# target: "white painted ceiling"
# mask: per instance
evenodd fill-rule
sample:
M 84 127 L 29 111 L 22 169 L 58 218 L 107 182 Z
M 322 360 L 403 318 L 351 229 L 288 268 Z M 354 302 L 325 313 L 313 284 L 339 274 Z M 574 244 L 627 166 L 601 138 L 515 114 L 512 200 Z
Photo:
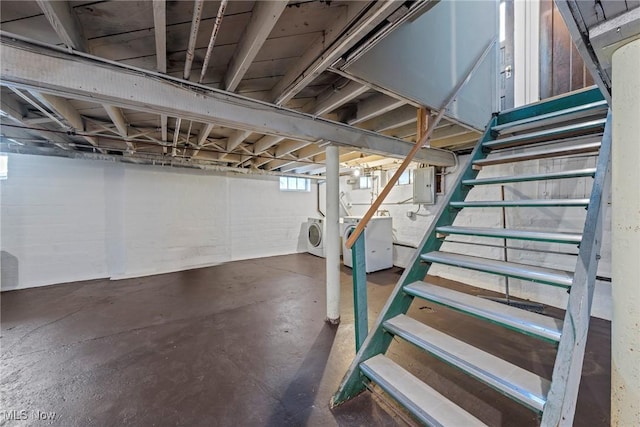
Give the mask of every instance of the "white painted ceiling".
M 324 148 L 308 142 L 285 139 L 263 151 L 257 151 L 255 144 L 266 135 L 256 132 L 243 135 L 237 130 L 211 123 L 192 122 L 181 117 L 168 117 L 164 133 L 160 114 L 125 109 L 108 112 L 103 104 L 65 98 L 82 120 L 83 129 L 78 129 L 70 120 L 69 113 L 37 92 L 2 86 L 4 146 L 17 151 L 45 146 L 128 157 L 153 156 L 241 168 L 254 168 L 287 173 L 323 173 Z M 426 10 L 435 2 L 395 2 L 396 7 L 388 8 L 378 25 L 360 33 L 351 41 L 349 32 L 370 7 L 382 7 L 383 2 L 349 1 L 293 1 L 278 9 L 272 28 L 254 17 L 260 14 L 257 4 L 268 2 L 230 1 L 226 7 L 202 84 L 213 88 L 232 91 L 250 98 L 273 103 L 282 93 L 277 91 L 290 76 L 303 79 L 310 61 L 331 54 L 347 54 L 350 48 L 365 43 L 379 29 L 389 25 L 418 4 Z M 156 1 L 166 12 L 166 30 L 161 34 L 161 23 L 154 21 L 154 2 L 148 1 L 84 1 L 54 2 L 67 8 L 78 29 L 75 33 L 89 54 L 151 71 L 160 71 L 177 78 L 184 79 L 188 47 L 197 1 Z M 415 141 L 417 105 L 386 89 L 355 81 L 343 72 L 323 66 L 318 69 L 318 75 L 299 85 L 290 98 L 282 106 L 409 141 Z M 68 22 L 56 31 L 45 13 L 47 1 L 4 1 L 0 2 L 0 30 L 44 43 L 63 46 L 64 32 L 73 32 Z M 198 82 L 221 1 L 203 1 L 189 81 Z M 460 150 L 467 149 L 477 141 L 478 132 L 445 119 L 436 130 L 431 142 L 432 147 Z M 341 161 L 366 166 L 369 159 L 380 167 L 380 158 L 343 147 Z M 235 88 L 226 87 L 225 78 L 230 72 L 234 59 L 247 59 L 247 67 Z M 155 40 L 161 40 L 166 38 L 166 70 L 158 70 L 158 53 Z M 258 46 L 255 55 L 245 56 L 247 41 Z M 250 37 L 244 34 L 254 34 L 261 29 L 265 36 Z M 340 44 L 350 40 L 351 45 L 341 51 Z M 242 143 L 229 144 L 231 137 Z M 389 167 L 398 160 L 388 159 Z M 11 106 L 14 115 L 6 115 Z

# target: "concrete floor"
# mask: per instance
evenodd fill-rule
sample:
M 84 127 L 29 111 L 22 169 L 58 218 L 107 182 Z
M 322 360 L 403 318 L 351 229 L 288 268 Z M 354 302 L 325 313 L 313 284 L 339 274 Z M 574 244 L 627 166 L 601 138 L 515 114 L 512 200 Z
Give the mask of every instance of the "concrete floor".
M 235 262 L 210 268 L 114 282 L 99 280 L 2 293 L 0 410 L 27 410 L 28 422 L 6 421 L 6 412 L 0 413 L 0 425 L 102 426 L 106 425 L 263 426 L 319 426 L 404 425 L 403 416 L 398 416 L 384 401 L 368 392 L 331 411 L 327 404 L 354 355 L 353 322 L 350 270 L 343 269 L 342 322 L 338 328 L 324 324 L 324 260 L 303 254 Z M 407 344 L 394 341 L 390 356 L 490 425 L 521 426 L 536 425 L 536 416 L 503 396 Z M 550 378 L 555 350 L 544 343 L 417 299 L 410 311 L 411 316 L 546 377 Z M 610 322 L 594 319 L 591 326 L 575 426 L 609 426 L 610 394 Z M 374 320 L 399 277 L 399 268 L 369 275 L 370 321 Z M 55 421 L 35 421 L 33 411 L 56 412 Z M 473 288 L 440 279 L 438 283 L 473 292 Z M 560 310 L 550 310 L 549 315 L 561 316 Z

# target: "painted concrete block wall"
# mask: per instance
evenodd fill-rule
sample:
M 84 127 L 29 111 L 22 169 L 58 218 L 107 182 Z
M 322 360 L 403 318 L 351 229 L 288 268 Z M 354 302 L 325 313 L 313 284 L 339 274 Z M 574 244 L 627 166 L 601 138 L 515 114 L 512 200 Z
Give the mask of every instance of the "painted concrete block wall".
M 92 164 L 68 159 L 51 159 L 43 157 L 9 155 L 9 178 L 0 182 L 2 189 L 1 209 L 2 221 L 0 228 L 2 290 L 39 286 L 48 284 L 103 277 L 107 276 L 107 262 L 104 242 L 106 238 L 103 169 Z
M 279 179 L 275 177 L 265 179 L 229 177 L 228 181 L 230 230 L 232 236 L 230 252 L 233 260 L 237 260 L 294 253 L 306 251 L 307 221 L 309 217 L 318 217 L 316 206 L 316 186 L 312 181 L 311 192 L 279 191 Z
M 421 207 L 415 220 L 408 219 L 406 213 L 411 210 L 416 211 L 417 206 L 412 204 L 398 204 L 412 196 L 412 185 L 404 185 L 393 188 L 383 208 L 393 217 L 395 241 L 418 245 L 442 201 L 440 196 L 436 205 Z M 586 212 L 583 208 L 513 208 L 506 210 L 506 226 L 512 228 L 574 232 L 581 232 Z M 507 259 L 517 263 L 537 265 L 569 271 L 575 270 L 576 257 L 565 253 L 577 253 L 576 246 L 508 240 L 508 247 L 518 248 L 507 250 Z M 589 198 L 592 178 L 574 179 L 511 184 L 505 186 L 505 199 L 532 198 Z M 595 158 L 584 157 L 568 159 L 542 160 L 488 167 L 479 173 L 479 177 L 536 173 L 564 169 L 578 169 L 595 166 Z M 511 295 L 566 309 L 568 296 L 566 290 L 515 279 L 509 279 Z M 505 278 L 463 269 L 438 265 L 433 265 L 428 273 L 503 293 L 505 289 Z M 502 228 L 501 208 L 474 208 L 461 211 L 454 225 Z M 501 248 L 455 243 L 444 243 L 442 250 L 485 257 L 504 261 L 504 252 Z M 593 311 L 594 316 L 611 319 L 611 284 L 603 281 L 596 284 Z M 365 212 L 371 199 L 371 190 L 353 190 L 344 177 L 341 190 L 352 204 L 353 215 L 360 215 Z M 610 232 L 610 208 L 605 209 L 604 236 L 598 272 L 598 276 L 611 277 Z M 500 186 L 478 186 L 471 191 L 468 200 L 501 200 Z M 502 240 L 496 239 L 460 236 L 450 236 L 451 240 L 492 245 L 503 245 Z M 413 251 L 396 246 L 395 264 L 405 268 Z M 447 193 L 457 174 L 447 175 L 445 186 Z M 459 160 L 464 165 L 465 157 Z
M 31 287 L 80 280 L 110 277 L 114 279 L 154 274 L 212 265 L 227 261 L 292 253 L 305 250 L 306 221 L 308 216 L 316 216 L 316 190 L 313 184 L 311 192 L 280 192 L 278 178 L 252 178 L 208 173 L 201 171 L 164 169 L 126 164 L 10 154 L 9 179 L 1 182 L 0 210 L 1 214 L 2 290 Z
M 169 170 L 127 165 L 124 177 L 123 212 L 125 264 L 122 275 L 129 277 L 161 273 L 211 265 L 231 260 L 228 205 L 228 178 L 189 170 Z

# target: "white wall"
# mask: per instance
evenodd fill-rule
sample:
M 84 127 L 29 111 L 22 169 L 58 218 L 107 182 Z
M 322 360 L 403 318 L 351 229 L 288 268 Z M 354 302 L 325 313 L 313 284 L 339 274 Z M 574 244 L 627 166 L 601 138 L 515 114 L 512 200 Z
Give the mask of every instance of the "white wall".
M 102 167 L 91 163 L 61 159 L 9 155 L 8 179 L 1 181 L 2 193 L 1 205 L 2 221 L 0 228 L 1 271 L 2 289 L 8 289 L 87 279 L 107 276 L 107 262 L 104 245 L 106 235 L 105 222 L 105 193 Z
M 540 54 L 539 50 L 540 26 L 540 0 L 530 0 L 526 1 L 514 1 L 514 103 L 515 107 L 539 101 L 539 60 Z
M 512 208 L 507 210 L 506 224 L 509 228 L 532 229 L 571 232 L 581 232 L 587 210 L 580 208 Z M 412 204 L 396 204 L 412 196 L 412 185 L 395 186 L 383 207 L 393 216 L 394 237 L 396 241 L 417 245 L 423 237 L 443 199 L 439 196 L 437 205 L 422 207 L 416 220 L 409 219 L 406 214 L 410 210 L 416 211 L 417 206 Z M 505 185 L 505 199 L 534 198 L 589 198 L 592 178 L 573 179 L 522 183 Z M 595 158 L 539 160 L 516 164 L 488 167 L 479 173 L 479 177 L 525 174 L 556 170 L 580 169 L 594 166 Z M 564 289 L 509 278 L 511 295 L 566 309 L 568 295 Z M 505 278 L 463 269 L 438 265 L 433 265 L 428 273 L 503 293 L 505 289 Z M 555 253 L 515 250 L 508 250 L 507 256 L 509 261 L 571 271 L 575 269 L 576 256 Z M 454 225 L 501 228 L 501 210 L 494 208 L 462 209 Z M 503 260 L 503 249 L 445 242 L 441 250 Z M 611 283 L 597 282 L 592 315 L 611 320 Z M 367 210 L 371 197 L 371 190 L 353 190 L 344 177 L 341 190 L 346 193 L 345 199 L 351 202 L 354 215 L 361 215 Z M 606 209 L 603 244 L 599 266 L 598 275 L 611 278 L 610 232 L 610 209 Z M 576 246 L 508 240 L 507 245 L 512 247 L 560 252 L 577 252 Z M 500 186 L 477 186 L 471 192 L 467 200 L 501 200 Z M 450 235 L 451 239 L 502 246 L 503 240 Z M 395 264 L 405 268 L 412 251 L 396 247 Z M 445 187 L 448 193 L 457 174 L 447 175 Z M 463 165 L 467 158 L 460 158 Z
M 280 192 L 277 177 L 250 177 L 215 174 L 195 170 L 158 168 L 117 163 L 22 155 L 9 155 L 9 178 L 1 183 L 1 210 L 0 245 L 2 252 L 2 290 L 32 287 L 64 282 L 108 277 L 119 278 L 140 276 L 212 265 L 227 261 L 286 254 L 305 250 L 304 237 L 307 217 L 316 215 L 316 187 L 312 184 L 310 193 Z

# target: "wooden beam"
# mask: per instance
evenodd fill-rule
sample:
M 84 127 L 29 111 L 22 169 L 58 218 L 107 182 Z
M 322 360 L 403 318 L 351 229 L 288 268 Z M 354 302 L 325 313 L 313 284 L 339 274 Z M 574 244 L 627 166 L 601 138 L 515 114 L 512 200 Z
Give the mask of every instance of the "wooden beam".
M 284 137 L 270 135 L 266 135 L 261 138 L 254 144 L 254 148 L 253 153 L 257 155 L 262 153 L 273 146 L 285 139 Z
M 233 56 L 230 61 L 228 69 L 224 79 L 224 86 L 227 91 L 235 91 L 246 72 L 274 27 L 287 4 L 287 0 L 277 0 L 275 1 L 259 1 L 255 3 L 250 20 L 241 39 L 238 43 Z
M 164 114 L 160 114 L 161 132 L 161 138 L 162 142 L 167 142 L 168 138 L 168 116 Z
M 210 123 L 206 123 L 208 124 L 204 124 L 198 134 L 197 145 L 201 148 L 205 143 L 215 125 Z
M 367 91 L 368 87 L 352 81 L 339 90 L 335 90 L 331 87 L 318 97 L 318 101 L 309 108 L 305 110 L 314 115 L 323 115 L 331 112 Z
M 381 132 L 417 122 L 416 111 L 415 107 L 406 104 L 405 106 L 398 108 L 372 120 L 369 120 L 358 125 L 360 127 L 364 129 L 373 130 L 377 132 Z
M 133 144 L 129 141 L 128 124 L 124 115 L 121 109 L 117 107 L 103 103 L 103 107 L 114 124 L 117 130 L 120 135 L 124 140 L 130 150 L 134 150 L 135 148 Z
M 454 147 L 458 145 L 463 145 L 467 144 L 471 142 L 476 142 L 480 136 L 477 132 L 468 132 L 461 135 L 456 136 L 452 137 L 443 138 L 436 140 L 431 140 L 431 147 L 437 148 L 450 147 Z
M 69 47 L 83 52 L 87 51 L 87 44 L 82 32 L 81 26 L 73 9 L 68 1 L 36 0 L 45 16 L 62 42 Z
M 117 107 L 111 105 L 103 104 L 103 107 L 114 124 L 120 135 L 124 138 L 128 138 L 128 124 L 121 109 Z
M 357 108 L 356 117 L 348 121 L 349 125 L 354 125 L 379 116 L 400 107 L 405 104 L 405 102 L 388 96 L 383 94 L 376 94 L 358 103 Z
M 167 69 L 166 42 L 166 0 L 153 0 L 154 31 L 155 36 L 156 56 L 157 70 L 162 73 L 166 73 Z
M 426 133 L 428 126 L 428 117 L 429 113 L 427 109 L 423 107 L 417 109 L 417 122 L 416 131 L 417 139 L 420 139 Z
M 332 65 L 337 59 L 352 47 L 403 4 L 399 1 L 365 2 L 346 2 L 346 13 L 334 20 L 333 24 L 308 47 L 298 61 L 272 89 L 270 97 L 273 102 L 279 105 L 285 104 L 319 75 Z
M 303 148 L 295 153 L 297 158 L 300 159 L 307 159 L 311 157 L 313 157 L 319 154 L 324 153 L 325 149 L 325 147 L 324 146 L 320 146 L 316 144 L 314 144 Z
M 26 111 L 21 104 L 10 97 L 10 96 L 4 95 L 0 98 L 0 109 L 12 120 L 27 128 L 28 133 L 34 135 L 38 135 L 46 141 L 51 143 L 65 150 L 69 149 L 70 141 L 59 133 L 52 130 L 47 129 L 45 124 L 36 125 L 32 125 L 24 121 L 24 117 Z
M 181 121 L 183 120 L 179 117 L 177 117 L 175 122 L 173 140 L 172 155 L 174 158 L 177 154 L 177 146 L 181 125 Z
M 288 141 L 284 141 L 277 145 L 275 153 L 275 157 L 278 158 L 282 157 L 295 151 L 307 146 L 311 144 L 310 142 L 289 140 Z
M 253 132 L 245 130 L 235 130 L 232 134 L 228 139 L 226 147 L 226 151 L 231 152 L 244 142 L 244 140 L 250 136 Z
M 65 99 L 54 95 L 44 94 L 35 91 L 31 91 L 32 95 L 46 103 L 51 109 L 55 111 L 67 121 L 71 127 L 78 131 L 82 132 L 86 130 L 84 122 L 81 116 L 72 104 Z

